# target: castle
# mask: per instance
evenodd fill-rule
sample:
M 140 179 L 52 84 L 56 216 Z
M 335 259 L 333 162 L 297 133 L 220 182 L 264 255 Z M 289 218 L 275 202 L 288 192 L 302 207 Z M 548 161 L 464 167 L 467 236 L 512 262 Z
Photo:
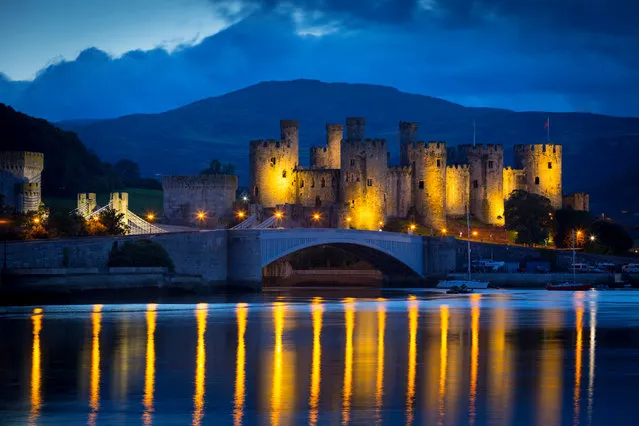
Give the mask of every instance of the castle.
M 250 190 L 251 203 L 267 208 L 290 209 L 294 206 L 329 211 L 332 219 L 329 226 L 363 229 L 378 229 L 387 219 L 414 217 L 423 224 L 437 230 L 445 228 L 448 217 L 464 217 L 467 204 L 471 214 L 486 225 L 504 225 L 504 203 L 512 191 L 519 189 L 547 197 L 555 209 L 562 208 L 562 146 L 557 144 L 515 145 L 515 167 L 504 167 L 504 148 L 500 145 L 462 145 L 448 148 L 445 142 L 424 142 L 417 139 L 418 123 L 399 122 L 400 148 L 400 166 L 389 166 L 390 153 L 385 139 L 365 139 L 365 118 L 353 117 L 346 119 L 346 134 L 342 124 L 326 124 L 326 145 L 310 147 L 310 168 L 299 167 L 299 123 L 295 120 L 280 120 L 280 140 L 255 140 L 250 142 Z M 573 207 L 587 210 L 588 201 L 574 195 L 567 197 Z
M 44 156 L 42 153 L 18 151 L 5 151 L 0 153 L 0 193 L 3 197 L 3 203 L 12 208 L 19 213 L 24 213 L 37 210 L 41 203 L 41 176 L 44 166 Z

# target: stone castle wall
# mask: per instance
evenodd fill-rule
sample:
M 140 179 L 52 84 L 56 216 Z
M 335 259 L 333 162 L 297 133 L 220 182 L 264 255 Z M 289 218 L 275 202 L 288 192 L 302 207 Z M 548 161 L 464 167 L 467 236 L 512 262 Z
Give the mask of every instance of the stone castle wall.
M 515 167 L 526 171 L 526 183 L 528 191 L 549 198 L 554 209 L 560 209 L 562 205 L 562 146 L 557 144 L 537 144 L 533 145 L 515 145 Z
M 4 203 L 15 208 L 17 212 L 27 212 L 37 210 L 41 202 L 41 176 L 44 166 L 44 155 L 41 153 L 18 151 L 6 151 L 0 153 L 0 192 L 4 197 Z
M 446 172 L 446 201 L 447 215 L 455 217 L 461 217 L 466 215 L 466 207 L 469 203 L 470 193 L 470 172 L 468 164 L 455 164 L 447 167 Z
M 510 167 L 503 168 L 503 196 L 504 200 L 507 200 L 512 192 L 516 190 L 527 190 L 526 178 L 526 174 L 525 170 L 521 169 L 514 169 Z
M 386 201 L 385 209 L 387 218 L 404 218 L 408 216 L 409 209 L 412 205 L 412 169 L 408 166 L 397 166 L 388 168 L 386 183 Z
M 320 169 L 324 169 L 329 168 L 330 159 L 329 156 L 329 152 L 326 146 L 312 146 L 310 149 L 310 167 L 314 169 L 316 168 Z
M 197 212 L 204 211 L 209 218 L 220 218 L 227 217 L 233 214 L 233 203 L 236 197 L 236 191 L 238 187 L 238 177 L 234 175 L 197 175 L 193 176 L 163 176 L 162 181 L 164 196 L 164 215 L 171 223 L 189 223 L 195 219 Z
M 483 223 L 494 225 L 504 225 L 503 174 L 503 145 L 487 145 L 461 145 L 457 147 L 456 157 L 460 162 L 469 164 L 470 174 L 470 213 Z
M 297 197 L 296 196 L 297 203 L 301 204 L 306 207 L 319 207 L 332 204 L 337 203 L 339 199 L 340 171 L 333 169 L 301 169 L 296 171 Z
M 569 194 L 563 197 L 563 208 L 570 209 L 578 211 L 589 211 L 589 194 L 581 192 L 577 193 Z

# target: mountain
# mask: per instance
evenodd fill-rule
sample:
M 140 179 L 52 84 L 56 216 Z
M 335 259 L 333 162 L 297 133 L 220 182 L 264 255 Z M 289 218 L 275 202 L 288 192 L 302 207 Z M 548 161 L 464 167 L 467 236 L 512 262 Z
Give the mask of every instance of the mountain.
M 74 197 L 79 192 L 105 192 L 118 187 L 122 187 L 122 183 L 116 173 L 112 171 L 109 165 L 102 163 L 98 157 L 87 149 L 74 133 L 62 130 L 42 119 L 37 119 L 18 112 L 6 105 L 0 103 L 0 150 L 13 151 L 25 151 L 42 152 L 44 156 L 44 168 L 42 176 L 42 191 L 44 196 L 69 196 Z
M 634 197 L 611 193 L 610 188 L 623 188 L 625 195 L 638 188 L 637 179 L 631 181 L 639 155 L 639 119 L 579 113 L 516 112 L 490 108 L 470 108 L 432 97 L 404 93 L 390 87 L 361 84 L 327 83 L 310 80 L 295 81 L 265 82 L 220 96 L 206 99 L 160 114 L 131 115 L 109 120 L 60 123 L 62 127 L 75 131 L 87 145 L 108 161 L 129 158 L 139 163 L 144 174 L 193 174 L 205 169 L 211 159 L 235 162 L 243 184 L 248 181 L 248 149 L 250 139 L 279 138 L 279 119 L 298 119 L 300 123 L 300 143 L 301 165 L 308 164 L 308 147 L 325 141 L 324 128 L 326 122 L 343 123 L 348 116 L 365 116 L 367 137 L 388 138 L 392 162 L 398 163 L 399 145 L 397 127 L 400 120 L 419 122 L 419 140 L 444 140 L 450 145 L 472 143 L 473 121 L 476 121 L 476 143 L 503 144 L 506 148 L 506 164 L 512 164 L 512 145 L 542 143 L 547 139 L 543 124 L 550 116 L 552 141 L 564 145 L 564 184 L 566 192 L 591 191 L 593 208 L 639 211 L 638 201 Z

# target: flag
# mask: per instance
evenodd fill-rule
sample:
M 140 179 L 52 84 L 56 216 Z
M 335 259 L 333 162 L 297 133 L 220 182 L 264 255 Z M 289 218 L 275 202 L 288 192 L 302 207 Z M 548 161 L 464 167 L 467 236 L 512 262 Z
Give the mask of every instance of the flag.
M 549 121 L 549 117 L 548 117 L 544 125 L 544 129 L 548 129 L 550 125 Z

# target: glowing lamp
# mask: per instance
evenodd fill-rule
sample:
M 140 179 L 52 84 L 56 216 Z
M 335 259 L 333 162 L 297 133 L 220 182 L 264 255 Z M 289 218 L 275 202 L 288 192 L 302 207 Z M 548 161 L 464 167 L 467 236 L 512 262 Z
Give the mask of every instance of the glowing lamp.
M 447 233 L 447 229 L 445 228 L 444 228 L 441 230 L 442 234 L 446 234 Z
M 279 212 L 275 212 L 275 216 L 277 219 L 281 219 L 283 215 L 282 213 L 278 211 Z
M 33 311 L 34 314 L 41 314 L 43 311 L 43 309 L 41 308 L 35 308 Z
M 245 213 L 243 211 L 239 211 L 237 214 L 238 218 L 242 219 L 243 217 L 244 219 Z
M 409 227 L 410 230 L 413 231 L 416 229 L 416 225 L 415 224 L 411 224 Z
M 592 235 L 591 237 L 590 235 L 590 240 L 592 241 L 596 241 L 594 240 L 596 239 L 594 235 Z
M 204 220 L 206 216 L 204 212 L 201 211 L 197 213 L 197 218 L 200 220 Z
M 154 220 L 155 217 L 154 214 L 148 214 L 147 216 L 147 220 L 151 221 Z
M 478 232 L 477 231 L 473 231 L 472 234 L 473 236 L 477 236 L 478 234 Z
M 320 218 L 320 214 L 318 213 L 314 213 L 313 215 L 313 219 L 316 221 L 318 221 Z
M 352 220 L 352 218 L 351 217 L 347 217 L 346 220 L 347 222 L 351 222 Z
M 39 224 L 40 222 L 40 218 L 36 217 L 33 219 L 33 221 L 35 224 Z

